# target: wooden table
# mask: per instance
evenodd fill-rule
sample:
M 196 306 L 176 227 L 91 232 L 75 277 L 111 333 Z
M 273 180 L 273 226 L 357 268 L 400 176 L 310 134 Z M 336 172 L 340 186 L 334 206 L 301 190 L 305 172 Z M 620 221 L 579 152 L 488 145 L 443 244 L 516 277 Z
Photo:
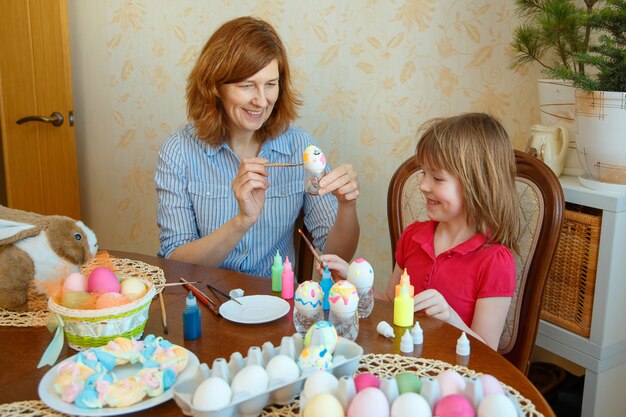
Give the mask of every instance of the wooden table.
M 255 325 L 238 324 L 218 317 L 202 306 L 202 337 L 194 341 L 183 341 L 182 313 L 186 291 L 183 287 L 167 287 L 164 292 L 169 332 L 165 339 L 183 346 L 195 353 L 201 361 L 210 365 L 216 357 L 228 358 L 237 350 L 245 356 L 249 346 L 259 346 L 268 340 L 278 347 L 283 336 L 295 333 L 291 312 L 282 318 L 273 322 Z M 460 331 L 452 326 L 418 313 L 416 317 L 424 332 L 424 343 L 409 356 L 436 359 L 452 364 L 458 364 L 479 372 L 490 374 L 517 390 L 547 417 L 555 416 L 543 397 L 522 373 L 499 354 L 480 342 L 471 338 L 471 353 L 469 357 L 458 357 L 455 352 L 456 341 L 460 335 Z M 36 369 L 37 363 L 53 335 L 45 328 L 28 328 L 0 327 L 0 404 L 38 399 L 37 388 L 40 380 L 49 368 Z M 114 256 L 142 261 L 162 268 L 168 282 L 178 282 L 180 277 L 206 282 L 226 292 L 235 288 L 241 288 L 248 294 L 271 294 L 271 280 L 224 270 L 205 267 L 126 252 L 110 252 Z M 357 341 L 364 349 L 365 353 L 399 353 L 400 337 L 388 340 L 376 332 L 376 325 L 382 320 L 393 323 L 393 308 L 392 303 L 377 301 L 372 315 L 366 319 L 361 319 Z M 163 330 L 159 302 L 155 299 L 150 308 L 150 313 L 144 334 L 163 335 Z M 134 415 L 182 416 L 182 412 L 172 400 L 152 409 Z M 77 353 L 66 345 L 61 354 L 61 359 Z

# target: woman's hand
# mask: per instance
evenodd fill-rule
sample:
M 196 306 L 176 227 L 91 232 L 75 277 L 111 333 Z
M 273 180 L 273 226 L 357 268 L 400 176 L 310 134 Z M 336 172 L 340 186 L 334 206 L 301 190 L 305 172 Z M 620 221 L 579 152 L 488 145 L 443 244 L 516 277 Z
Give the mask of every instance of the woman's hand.
M 340 203 L 344 203 L 355 202 L 360 193 L 357 173 L 353 169 L 352 165 L 348 164 L 341 164 L 323 177 L 319 182 L 320 189 L 318 194 L 323 195 L 330 193 L 334 194 Z
M 414 311 L 416 312 L 422 310 L 428 315 L 443 321 L 448 322 L 451 316 L 451 308 L 443 296 L 439 291 L 432 289 L 427 289 L 414 296 Z
M 340 277 L 342 279 L 346 279 L 349 265 L 347 262 L 338 256 L 333 254 L 324 254 L 319 256 L 321 260 L 328 266 L 329 270 L 337 272 L 332 275 Z M 317 271 L 320 276 L 322 275 L 323 271 L 322 267 L 319 262 L 315 262 L 315 266 Z
M 269 186 L 267 179 L 268 174 L 263 164 L 269 162 L 265 159 L 256 157 L 243 160 L 240 165 L 238 173 L 232 183 L 232 189 L 239 206 L 239 213 L 246 227 L 250 227 L 258 220 L 265 203 L 265 191 Z

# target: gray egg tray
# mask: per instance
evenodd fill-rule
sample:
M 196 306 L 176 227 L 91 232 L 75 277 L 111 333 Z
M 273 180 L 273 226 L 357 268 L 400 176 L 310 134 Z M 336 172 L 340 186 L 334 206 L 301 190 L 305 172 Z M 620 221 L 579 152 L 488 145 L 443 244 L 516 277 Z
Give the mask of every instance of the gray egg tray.
M 243 392 L 235 394 L 228 405 L 218 410 L 205 411 L 196 409 L 192 404 L 193 395 L 197 387 L 206 379 L 213 376 L 221 377 L 230 384 L 234 376 L 247 365 L 255 364 L 265 367 L 271 358 L 278 354 L 283 354 L 289 356 L 296 362 L 303 348 L 303 335 L 297 333 L 292 336 L 284 336 L 279 347 L 274 347 L 271 342 L 266 342 L 260 347 L 256 346 L 250 347 L 245 358 L 238 352 L 234 352 L 228 361 L 222 357 L 214 360 L 211 368 L 205 363 L 200 364 L 190 377 L 177 381 L 173 387 L 173 395 L 176 403 L 185 415 L 196 417 L 248 417 L 259 416 L 264 408 L 272 403 L 282 405 L 290 403 L 301 392 L 305 379 L 316 369 L 309 369 L 301 372 L 299 378 L 294 381 L 287 382 L 280 379 L 270 380 L 268 389 L 263 393 L 252 395 Z M 344 376 L 351 376 L 356 372 L 363 350 L 357 343 L 339 336 L 337 345 L 333 354 L 333 365 L 328 370 L 338 378 Z

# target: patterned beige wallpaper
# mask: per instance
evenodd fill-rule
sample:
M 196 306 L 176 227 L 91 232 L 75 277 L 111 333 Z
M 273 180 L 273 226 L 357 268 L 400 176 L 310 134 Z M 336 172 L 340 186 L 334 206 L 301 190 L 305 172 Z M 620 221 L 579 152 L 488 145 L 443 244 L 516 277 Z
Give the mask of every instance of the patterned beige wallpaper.
M 240 15 L 256 15 L 273 23 L 286 43 L 295 75 L 295 83 L 305 100 L 297 124 L 317 138 L 330 163 L 352 162 L 360 174 L 362 195 L 357 205 L 363 229 L 357 255 L 366 258 L 375 268 L 379 288 L 383 288 L 392 268 L 386 214 L 387 183 L 397 166 L 414 152 L 416 127 L 429 118 L 469 111 L 488 111 L 502 120 L 519 149 L 525 145 L 531 123 L 537 121 L 535 72 L 515 72 L 507 68 L 511 53 L 508 46 L 516 20 L 513 1 L 360 0 L 342 1 L 252 0 L 113 0 L 101 1 L 69 0 L 83 212 L 85 221 L 94 229 L 103 247 L 154 254 L 158 247 L 158 233 L 155 220 L 155 192 L 153 178 L 156 153 L 167 134 L 185 122 L 184 97 L 185 79 L 201 46 L 216 27 L 224 21 Z

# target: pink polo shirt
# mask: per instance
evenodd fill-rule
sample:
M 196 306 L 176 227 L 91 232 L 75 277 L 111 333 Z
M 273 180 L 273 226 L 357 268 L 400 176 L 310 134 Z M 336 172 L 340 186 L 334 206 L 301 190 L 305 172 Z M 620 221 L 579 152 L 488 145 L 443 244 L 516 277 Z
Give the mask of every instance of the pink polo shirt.
M 476 301 L 480 298 L 497 297 L 513 297 L 516 281 L 515 261 L 509 249 L 500 244 L 489 244 L 483 234 L 479 233 L 453 248 L 434 257 L 434 234 L 437 222 L 429 221 L 427 222 L 416 222 L 408 226 L 401 235 L 397 245 L 395 257 L 397 265 L 402 269 L 406 268 L 416 294 L 430 288 L 438 290 L 466 324 L 471 327 Z

